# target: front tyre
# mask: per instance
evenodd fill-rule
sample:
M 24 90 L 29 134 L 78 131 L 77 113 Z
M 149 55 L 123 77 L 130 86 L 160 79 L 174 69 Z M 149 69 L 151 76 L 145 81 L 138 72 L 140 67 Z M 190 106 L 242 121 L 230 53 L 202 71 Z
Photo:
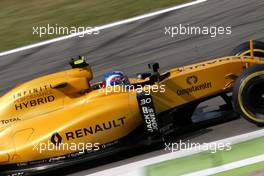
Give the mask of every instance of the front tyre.
M 256 124 L 259 126 L 264 126 L 264 65 L 255 65 L 245 70 L 238 78 L 235 83 L 233 90 L 233 99 L 235 110 L 243 116 L 247 120 Z
M 234 56 L 250 56 L 250 43 L 249 41 L 244 43 L 243 43 L 236 47 L 230 54 Z M 253 41 L 254 55 L 255 56 L 260 57 L 264 57 L 264 42 L 258 41 Z

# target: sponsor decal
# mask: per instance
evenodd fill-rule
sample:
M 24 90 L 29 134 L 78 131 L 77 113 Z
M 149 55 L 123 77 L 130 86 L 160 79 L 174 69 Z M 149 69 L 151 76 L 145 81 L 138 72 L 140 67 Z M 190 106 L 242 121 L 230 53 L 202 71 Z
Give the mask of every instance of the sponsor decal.
M 0 119 L 1 123 L 1 124 L 5 125 L 6 124 L 19 121 L 22 119 L 19 118 L 9 118 L 11 119 L 1 120 Z
M 29 165 L 36 165 L 43 164 L 48 162 L 48 160 L 44 159 L 42 160 L 31 161 L 30 160 Z
M 55 144 L 53 145 L 58 146 L 60 143 L 61 145 L 62 139 L 63 138 L 59 135 L 60 134 L 56 132 L 52 134 L 51 139 L 52 144 Z
M 53 87 L 50 85 L 44 85 L 44 86 L 32 89 L 26 90 L 22 92 L 19 92 L 13 95 L 14 100 L 14 106 L 15 110 L 22 110 L 28 108 L 34 107 L 40 105 L 49 103 L 54 101 L 55 99 L 55 98 L 52 93 L 52 90 L 49 90 Z
M 66 159 L 66 156 L 61 156 L 57 157 L 51 158 L 50 157 L 49 162 L 54 162 L 64 160 Z
M 90 126 L 86 128 L 78 129 L 74 131 L 66 132 L 65 135 L 66 140 L 75 139 L 84 137 L 88 135 L 92 135 L 97 133 L 106 131 L 111 130 L 111 129 L 120 127 L 124 126 L 126 117 L 123 117 L 118 119 L 106 122 L 92 126 Z
M 17 93 L 13 95 L 13 97 L 15 100 L 24 96 L 34 94 L 38 94 L 46 91 L 51 88 L 52 88 L 52 85 L 45 85 L 43 86 L 31 89 L 26 90 L 22 92 L 17 92 Z
M 197 76 L 193 75 L 194 76 L 190 76 L 186 78 L 186 83 L 191 86 L 190 87 L 179 89 L 176 91 L 179 96 L 187 95 L 191 95 L 189 94 L 196 92 L 203 90 L 212 88 L 212 82 L 205 82 L 201 84 L 197 84 L 198 82 L 199 81 Z
M 177 69 L 177 71 L 182 72 L 184 71 L 196 69 L 205 67 L 213 64 L 226 62 L 234 60 L 241 60 L 241 58 L 239 57 L 228 57 L 226 58 L 222 58 L 214 60 L 211 60 L 203 63 L 199 63 L 194 65 L 189 66 L 185 66 Z
M 154 109 L 153 108 L 143 107 L 142 108 L 142 109 L 144 116 L 145 121 L 147 129 L 147 130 L 151 132 L 158 131 L 158 127 L 157 120 L 154 113 Z
M 6 175 L 8 176 L 22 176 L 26 173 L 24 172 L 14 172 L 16 173 L 8 174 Z
M 115 141 L 109 143 L 103 144 L 99 147 L 102 149 L 108 148 L 116 145 L 119 144 L 119 140 L 117 140 Z
M 197 76 L 193 76 L 195 75 L 187 77 L 187 81 L 186 79 L 187 84 L 192 85 L 197 83 L 198 81 L 198 80 Z
M 145 129 L 147 134 L 159 133 L 159 129 L 158 124 L 154 107 L 152 99 L 150 95 L 142 93 L 139 93 L 138 96 L 138 100 L 141 113 L 143 117 Z
M 26 101 L 21 103 L 15 103 L 15 105 L 14 105 L 16 110 L 22 110 L 26 108 L 29 108 L 44 104 L 46 104 L 54 101 L 55 99 L 56 98 L 52 95 L 49 96 L 40 98 L 31 100 L 30 101 Z

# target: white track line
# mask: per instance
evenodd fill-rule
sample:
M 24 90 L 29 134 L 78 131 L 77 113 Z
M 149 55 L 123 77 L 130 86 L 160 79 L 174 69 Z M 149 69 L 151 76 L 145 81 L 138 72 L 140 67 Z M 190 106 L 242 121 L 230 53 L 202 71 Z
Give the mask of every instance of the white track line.
M 83 34 L 84 33 L 92 32 L 96 30 L 98 31 L 113 27 L 120 25 L 129 23 L 140 20 L 146 18 L 152 17 L 158 15 L 176 10 L 183 8 L 201 3 L 208 1 L 206 0 L 197 0 L 195 1 L 183 4 L 169 8 L 155 12 L 130 18 L 125 20 L 123 20 L 108 24 L 97 27 L 90 30 L 69 35 L 56 38 L 41 42 L 35 44 L 29 45 L 11 50 L 0 53 L 0 57 L 3 56 L 18 52 L 34 48 L 49 44 L 64 40 L 78 36 Z
M 257 163 L 262 162 L 264 161 L 264 155 L 260 155 L 258 156 L 252 157 L 247 159 L 241 160 L 234 162 L 230 162 L 232 163 L 225 164 L 221 166 L 211 168 L 195 172 L 187 174 L 182 175 L 185 176 L 207 176 L 223 172 L 228 171 L 234 169 L 235 169 Z
M 204 152 L 204 150 L 201 150 L 196 149 L 192 150 L 181 150 L 176 152 L 165 154 L 155 157 L 150 158 L 120 166 L 90 174 L 86 176 L 99 176 L 103 175 L 114 176 L 128 176 L 125 174 L 127 174 L 132 171 L 135 172 L 140 172 L 142 173 L 143 167 L 169 160 L 171 160 L 179 158 L 188 156 L 199 153 Z M 215 144 L 225 144 L 229 143 L 231 144 L 235 144 L 243 142 L 264 136 L 264 129 L 260 130 L 244 134 L 216 141 L 210 143 Z M 138 175 L 143 176 L 144 174 L 140 174 Z M 201 149 L 203 148 L 205 147 L 201 147 Z M 137 175 L 135 174 L 135 176 L 139 176 Z M 206 144 L 209 145 L 211 144 Z

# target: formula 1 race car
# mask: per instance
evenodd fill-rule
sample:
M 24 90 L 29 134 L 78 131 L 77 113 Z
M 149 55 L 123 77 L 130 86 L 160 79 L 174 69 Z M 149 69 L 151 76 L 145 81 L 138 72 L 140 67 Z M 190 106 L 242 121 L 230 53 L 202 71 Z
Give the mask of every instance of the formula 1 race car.
M 150 71 L 138 74 L 138 78 L 130 78 L 130 85 L 115 85 L 111 87 L 101 87 L 99 83 L 90 84 L 93 75 L 90 67 L 82 57 L 71 61 L 72 69 L 38 78 L 18 86 L 0 98 L 0 175 L 31 175 L 40 173 L 48 170 L 85 162 L 115 154 L 122 151 L 137 147 L 163 143 L 165 137 L 179 129 L 194 123 L 192 117 L 199 104 L 215 97 L 221 97 L 226 104 L 213 111 L 215 115 L 217 111 L 226 112 L 223 117 L 229 115 L 236 116 L 240 115 L 259 126 L 264 126 L 264 43 L 257 41 L 251 41 L 238 46 L 233 52 L 232 56 L 224 57 L 170 70 L 164 73 L 159 73 L 159 63 L 149 64 Z

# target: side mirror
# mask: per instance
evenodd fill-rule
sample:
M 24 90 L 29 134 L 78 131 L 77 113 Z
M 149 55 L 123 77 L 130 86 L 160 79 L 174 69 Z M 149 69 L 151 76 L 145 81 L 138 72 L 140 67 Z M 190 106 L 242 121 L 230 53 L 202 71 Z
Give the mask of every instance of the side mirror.
M 157 73 L 159 69 L 160 68 L 159 63 L 149 63 L 148 65 L 149 69 L 150 69 L 155 73 Z
M 149 63 L 148 65 L 149 69 L 151 69 L 153 73 L 152 73 L 150 77 L 150 81 L 155 82 L 159 82 L 160 80 L 159 67 L 160 69 L 159 64 L 160 63 Z

